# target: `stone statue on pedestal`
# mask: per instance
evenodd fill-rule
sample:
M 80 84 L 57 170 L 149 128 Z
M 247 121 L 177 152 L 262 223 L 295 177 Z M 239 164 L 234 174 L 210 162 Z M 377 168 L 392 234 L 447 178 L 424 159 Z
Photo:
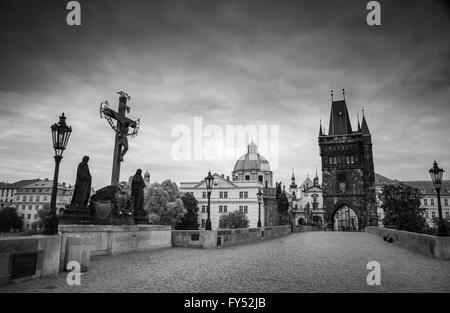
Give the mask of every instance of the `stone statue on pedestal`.
M 143 208 L 144 206 L 144 194 L 145 182 L 142 176 L 142 170 L 138 169 L 133 177 L 132 181 L 131 190 L 131 194 L 134 199 L 134 208 L 135 224 L 141 224 L 149 222 L 146 217 L 146 213 Z
M 88 156 L 84 156 L 81 163 L 78 166 L 74 192 L 72 197 L 71 204 L 67 205 L 59 219 L 59 223 L 68 225 L 71 224 L 95 224 L 95 217 L 92 212 L 87 206 L 90 198 L 92 177 L 91 177 L 88 165 L 89 158 Z
M 84 156 L 81 163 L 78 166 L 76 179 L 74 193 L 71 201 L 71 205 L 87 206 L 89 200 L 91 191 L 91 185 L 92 177 L 91 177 L 88 165 L 89 158 L 88 156 Z

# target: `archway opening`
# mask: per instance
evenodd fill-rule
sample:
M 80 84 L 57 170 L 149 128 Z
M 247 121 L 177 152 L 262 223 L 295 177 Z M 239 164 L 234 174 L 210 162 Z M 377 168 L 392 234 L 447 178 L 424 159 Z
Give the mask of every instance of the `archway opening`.
M 337 210 L 336 211 L 333 218 L 333 230 L 336 231 L 359 231 L 358 219 L 357 215 L 353 209 L 352 209 L 348 206 L 344 205 Z
M 298 225 L 302 225 L 302 226 L 306 225 L 306 223 L 304 219 L 303 218 L 299 218 L 298 221 Z
M 313 215 L 312 221 L 314 226 L 321 228 L 322 228 L 322 218 L 319 216 L 315 215 L 314 217 Z

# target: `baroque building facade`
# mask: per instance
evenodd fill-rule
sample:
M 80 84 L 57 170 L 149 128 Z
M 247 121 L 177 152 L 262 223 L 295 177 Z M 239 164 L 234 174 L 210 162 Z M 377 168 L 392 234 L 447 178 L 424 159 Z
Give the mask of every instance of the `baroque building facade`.
M 344 99 L 336 101 L 332 100 L 328 134 L 320 127 L 318 140 L 322 162 L 322 182 L 324 209 L 324 218 L 329 230 L 348 230 L 353 231 L 360 230 L 369 225 L 377 225 L 377 208 L 375 185 L 375 176 L 371 135 L 364 113 L 361 126 L 358 119 L 357 131 L 353 131 L 351 125 L 344 94 Z
M 302 184 L 298 186 L 295 181 L 294 173 L 292 173 L 291 182 L 289 189 L 290 196 L 292 199 L 292 215 L 294 226 L 307 225 L 313 225 L 323 229 L 324 225 L 324 216 L 325 212 L 323 208 L 323 194 L 322 187 L 319 182 L 319 178 L 316 170 L 316 175 L 312 181 L 308 175 Z
M 229 213 L 233 211 L 239 211 L 245 213 L 249 221 L 249 228 L 257 227 L 257 223 L 260 217 L 262 225 L 266 225 L 269 223 L 263 202 L 259 210 L 257 194 L 261 189 L 266 196 L 270 196 L 266 190 L 272 189 L 273 175 L 269 163 L 263 156 L 259 154 L 255 143 L 251 142 L 248 146 L 247 153 L 245 154 L 236 161 L 231 177 L 215 173 L 213 174 L 214 180 L 210 200 L 210 216 L 212 229 L 218 229 L 221 215 Z M 180 182 L 180 191 L 183 193 L 191 193 L 198 201 L 198 206 L 199 210 L 198 214 L 200 229 L 204 229 L 206 224 L 207 216 L 207 205 L 208 201 L 206 187 L 204 180 L 193 182 Z

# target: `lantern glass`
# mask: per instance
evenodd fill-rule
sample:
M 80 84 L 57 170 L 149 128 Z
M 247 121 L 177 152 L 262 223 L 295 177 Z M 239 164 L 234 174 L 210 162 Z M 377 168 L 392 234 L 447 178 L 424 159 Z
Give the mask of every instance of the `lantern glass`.
M 60 118 L 59 122 L 52 125 L 51 128 L 53 144 L 53 146 L 55 150 L 55 155 L 57 156 L 61 156 L 64 150 L 66 149 L 67 145 L 72 129 L 71 127 L 67 126 L 66 121 L 65 123 L 66 118 L 64 114 L 64 112 L 60 117 Z
M 207 177 L 205 177 L 205 179 L 206 187 L 208 192 L 211 192 L 212 188 L 213 180 L 214 182 L 214 177 L 212 176 L 210 170 Z
M 257 194 L 258 203 L 260 203 L 260 205 L 263 201 L 263 194 L 260 189 Z
M 432 168 L 429 170 L 430 176 L 434 185 L 435 189 L 441 189 L 442 179 L 444 171 L 443 169 L 438 167 L 438 165 L 436 161 L 434 161 L 433 168 Z

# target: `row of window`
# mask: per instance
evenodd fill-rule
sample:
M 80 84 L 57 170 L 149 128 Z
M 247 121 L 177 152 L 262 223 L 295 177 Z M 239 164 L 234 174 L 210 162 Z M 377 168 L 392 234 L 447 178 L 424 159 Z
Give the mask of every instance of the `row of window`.
M 263 175 L 258 175 L 258 181 L 261 183 L 263 183 L 264 179 Z M 245 175 L 244 178 L 244 180 L 249 181 L 251 180 L 251 176 L 249 175 Z M 239 181 L 239 176 L 234 176 L 233 179 L 233 181 Z
M 26 210 L 27 206 L 28 206 L 28 209 L 31 210 L 33 209 L 33 205 L 29 204 L 29 205 L 21 205 L 21 209 L 24 210 Z M 34 209 L 37 210 L 38 210 L 40 206 L 38 205 L 34 205 Z
M 228 211 L 227 205 L 219 205 L 219 213 L 227 213 Z M 240 205 L 239 208 L 239 212 L 242 213 L 248 213 L 248 206 L 244 205 Z M 202 205 L 201 210 L 202 213 L 206 213 L 207 211 L 207 205 Z
M 27 202 L 27 196 L 22 196 L 22 202 Z M 29 196 L 28 198 L 28 202 L 33 202 L 33 196 Z M 40 202 L 40 196 L 36 196 L 35 201 L 36 202 Z M 47 196 L 43 196 L 43 200 L 45 203 L 48 199 L 48 197 Z M 16 199 L 18 201 L 20 201 L 20 196 L 17 196 Z
M 433 206 L 435 205 L 435 199 L 433 198 L 429 198 L 431 199 L 424 198 L 423 201 L 423 203 L 425 206 L 428 205 L 428 200 L 430 200 L 430 205 Z M 448 198 L 444 198 L 443 200 L 444 202 L 444 206 L 448 206 L 449 204 Z
M 444 218 L 446 219 L 450 219 L 450 213 L 449 211 L 445 211 L 444 214 Z M 431 218 L 436 218 L 437 216 L 437 212 L 435 211 L 431 211 Z M 430 217 L 429 210 L 425 212 L 425 216 L 428 220 Z
M 224 199 L 228 198 L 228 192 L 226 191 L 220 191 L 219 194 L 219 198 L 223 198 Z M 248 192 L 246 191 L 243 191 L 239 192 L 239 198 L 248 198 Z M 202 194 L 202 198 L 207 198 L 207 193 L 205 190 Z
M 2 189 L 1 193 L 1 197 L 4 197 L 13 196 L 14 190 L 12 189 Z
M 357 162 L 357 157 L 356 157 L 353 155 L 344 155 L 340 156 L 336 156 L 330 157 L 328 158 L 329 164 L 335 164 L 333 165 L 340 164 L 355 164 L 355 159 Z
M 28 214 L 24 215 L 24 217 L 27 221 L 28 220 L 34 219 L 34 220 L 38 219 L 38 215 L 37 214 L 31 215 L 33 214 Z M 33 219 L 32 217 L 33 215 Z

